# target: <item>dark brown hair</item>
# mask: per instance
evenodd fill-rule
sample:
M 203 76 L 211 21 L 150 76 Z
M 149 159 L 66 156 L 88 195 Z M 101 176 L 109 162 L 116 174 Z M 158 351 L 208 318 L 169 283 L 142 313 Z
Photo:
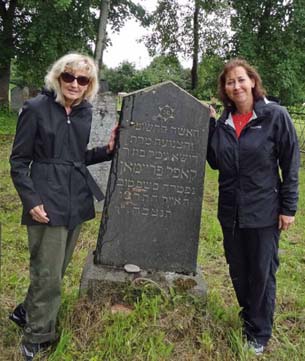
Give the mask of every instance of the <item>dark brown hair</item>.
M 262 81 L 260 76 L 256 69 L 252 66 L 245 60 L 240 58 L 235 58 L 227 62 L 224 67 L 218 79 L 218 91 L 221 102 L 222 101 L 225 108 L 235 108 L 235 104 L 232 101 L 227 95 L 225 91 L 226 75 L 227 77 L 228 72 L 237 67 L 243 67 L 250 79 L 254 80 L 255 84 L 254 88 L 252 90 L 254 101 L 262 98 L 267 94 L 262 84 Z

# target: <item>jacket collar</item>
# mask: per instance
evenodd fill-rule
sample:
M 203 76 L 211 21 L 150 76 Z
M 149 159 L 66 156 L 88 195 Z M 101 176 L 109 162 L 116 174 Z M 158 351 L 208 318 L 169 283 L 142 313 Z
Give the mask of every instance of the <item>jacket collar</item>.
M 253 115 L 250 120 L 250 121 L 260 117 L 265 114 L 266 106 L 271 102 L 265 97 L 261 99 L 260 99 L 255 102 L 254 103 Z M 227 124 L 233 127 L 234 129 L 234 122 L 233 124 L 232 114 L 231 110 L 227 109 L 225 109 L 219 119 L 219 123 L 220 122 L 227 125 Z
M 75 106 L 73 106 L 73 109 L 88 108 L 92 108 L 92 104 L 87 101 L 88 100 L 83 100 L 81 103 Z M 45 88 L 44 87 L 41 91 L 41 94 L 45 95 L 51 98 L 55 101 L 56 95 L 54 91 L 51 91 Z M 61 104 L 56 102 L 56 104 L 57 104 L 62 107 L 62 105 Z
M 227 125 L 229 125 L 233 128 L 235 129 L 234 121 L 233 120 L 232 113 L 229 113 L 228 117 L 227 118 L 224 123 Z M 249 122 L 257 118 L 256 112 L 253 109 L 253 113 L 252 116 L 249 120 Z
M 265 111 L 268 104 L 271 103 L 265 96 L 263 99 L 260 99 L 254 103 L 254 110 L 257 115 L 257 117 L 261 117 L 264 113 L 265 115 Z

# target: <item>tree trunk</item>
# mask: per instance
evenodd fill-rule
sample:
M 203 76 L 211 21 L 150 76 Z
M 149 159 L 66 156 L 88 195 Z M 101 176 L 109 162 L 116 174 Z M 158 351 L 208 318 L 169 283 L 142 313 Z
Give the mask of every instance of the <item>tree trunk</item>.
M 7 106 L 9 105 L 9 100 L 8 96 L 9 92 L 10 72 L 10 58 L 8 62 L 4 64 L 0 64 L 0 107 Z
M 191 81 L 191 90 L 195 90 L 198 84 L 198 63 L 199 43 L 199 26 L 198 22 L 199 14 L 199 4 L 198 0 L 195 0 L 195 7 L 193 17 L 193 53 L 192 60 Z
M 0 103 L 1 107 L 9 105 L 9 96 L 10 70 L 11 60 L 14 55 L 14 44 L 13 27 L 15 12 L 17 5 L 17 0 L 11 0 L 7 9 L 5 5 L 5 2 L 1 1 L 0 4 L 0 16 L 2 19 L 2 27 L 0 35 L 0 50 L 1 48 L 0 57 Z
M 103 54 L 104 48 L 105 50 L 106 35 L 106 31 L 108 15 L 109 14 L 110 2 L 112 0 L 102 0 L 101 3 L 100 8 L 99 27 L 96 41 L 95 54 L 95 59 L 98 65 L 99 73 L 99 77 L 101 80 L 102 76 Z

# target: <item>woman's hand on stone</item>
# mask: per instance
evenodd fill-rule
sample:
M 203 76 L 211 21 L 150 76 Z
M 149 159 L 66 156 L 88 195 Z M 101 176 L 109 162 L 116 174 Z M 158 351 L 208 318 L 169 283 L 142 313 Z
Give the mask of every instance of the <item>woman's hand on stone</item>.
M 215 118 L 216 120 L 217 115 L 216 111 L 211 104 L 210 106 L 209 104 L 210 118 Z
M 107 153 L 109 154 L 113 152 L 115 145 L 115 144 L 119 129 L 119 125 L 117 124 L 112 130 L 111 132 L 109 141 L 107 145 Z
M 36 206 L 29 211 L 29 212 L 32 217 L 32 219 L 40 223 L 48 223 L 49 221 L 49 217 L 48 219 L 47 214 L 44 209 L 44 207 L 41 203 L 41 205 Z

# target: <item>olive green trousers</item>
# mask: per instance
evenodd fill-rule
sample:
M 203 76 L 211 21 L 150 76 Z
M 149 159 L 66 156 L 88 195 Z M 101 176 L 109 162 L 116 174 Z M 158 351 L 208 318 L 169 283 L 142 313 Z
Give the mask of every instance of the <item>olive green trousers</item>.
M 56 339 L 55 330 L 56 321 L 61 301 L 61 293 L 62 279 L 73 254 L 80 231 L 81 224 L 72 230 L 68 230 L 66 226 L 58 226 L 36 225 L 27 227 L 29 244 L 30 260 L 30 285 L 24 303 L 24 307 L 26 311 L 26 325 L 24 329 L 24 341 L 32 343 L 42 343 L 48 341 L 53 341 Z

